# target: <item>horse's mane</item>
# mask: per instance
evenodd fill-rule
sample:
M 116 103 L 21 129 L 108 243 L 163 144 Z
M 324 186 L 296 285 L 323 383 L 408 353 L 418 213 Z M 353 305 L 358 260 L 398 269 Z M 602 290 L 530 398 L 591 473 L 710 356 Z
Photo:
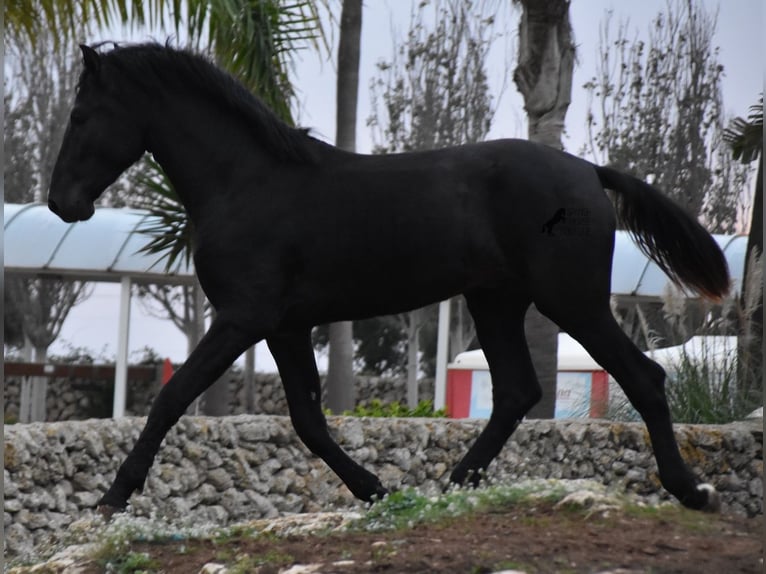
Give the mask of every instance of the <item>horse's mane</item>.
M 254 134 L 272 154 L 281 160 L 302 163 L 312 163 L 316 161 L 313 140 L 305 130 L 292 127 L 280 119 L 260 100 L 229 74 L 216 66 L 203 56 L 184 49 L 179 49 L 152 42 L 140 44 L 121 45 L 101 55 L 104 60 L 120 68 L 123 73 L 155 92 L 161 86 L 178 87 L 185 91 L 194 90 L 205 95 L 209 99 L 225 106 L 240 114 L 252 125 Z

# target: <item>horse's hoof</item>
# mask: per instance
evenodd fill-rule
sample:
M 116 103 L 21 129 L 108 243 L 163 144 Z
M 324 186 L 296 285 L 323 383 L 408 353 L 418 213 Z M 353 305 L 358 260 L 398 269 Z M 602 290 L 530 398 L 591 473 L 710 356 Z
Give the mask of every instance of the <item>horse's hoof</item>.
M 721 502 L 720 495 L 712 485 L 705 483 L 697 485 L 697 490 L 706 493 L 707 497 L 707 502 L 700 510 L 711 513 L 718 513 L 721 508 Z
M 381 500 L 389 494 L 390 494 L 390 491 L 379 483 L 375 489 L 374 494 L 370 497 L 369 502 L 373 503 L 377 502 Z
M 120 508 L 109 505 L 102 504 L 102 505 L 97 506 L 97 510 L 98 514 L 102 517 L 105 522 L 110 522 L 114 514 L 123 512 L 124 508 Z

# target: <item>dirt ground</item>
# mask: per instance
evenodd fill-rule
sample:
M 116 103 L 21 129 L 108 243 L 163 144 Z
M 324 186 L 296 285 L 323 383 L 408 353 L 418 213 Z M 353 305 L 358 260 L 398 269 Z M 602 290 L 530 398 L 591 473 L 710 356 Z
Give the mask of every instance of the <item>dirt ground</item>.
M 290 570 L 296 564 L 317 565 L 302 572 L 373 573 L 446 573 L 479 574 L 510 570 L 532 573 L 575 573 L 630 572 L 716 574 L 763 573 L 763 516 L 751 519 L 730 515 L 710 515 L 673 508 L 654 510 L 612 510 L 602 514 L 589 515 L 586 510 L 554 509 L 552 503 L 541 502 L 513 507 L 505 507 L 390 532 L 349 532 L 281 538 L 236 536 L 216 541 L 207 540 L 160 543 L 135 543 L 130 551 L 147 553 L 150 558 L 141 570 L 153 572 L 196 574 L 204 564 L 211 562 L 226 564 L 232 574 L 276 574 Z M 87 571 L 92 574 L 106 570 L 92 563 Z

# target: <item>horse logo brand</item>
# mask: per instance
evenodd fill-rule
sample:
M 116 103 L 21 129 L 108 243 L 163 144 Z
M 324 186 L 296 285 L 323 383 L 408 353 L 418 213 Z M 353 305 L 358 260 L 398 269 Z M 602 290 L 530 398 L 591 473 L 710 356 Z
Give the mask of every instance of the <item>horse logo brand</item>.
M 554 226 L 562 222 L 566 222 L 566 210 L 563 208 L 559 208 L 551 218 L 547 222 L 543 224 L 541 232 L 551 236 L 553 235 L 553 230 Z
M 586 208 L 562 208 L 556 210 L 552 217 L 543 224 L 540 233 L 550 236 L 568 237 L 577 236 L 586 236 L 590 235 L 590 209 Z

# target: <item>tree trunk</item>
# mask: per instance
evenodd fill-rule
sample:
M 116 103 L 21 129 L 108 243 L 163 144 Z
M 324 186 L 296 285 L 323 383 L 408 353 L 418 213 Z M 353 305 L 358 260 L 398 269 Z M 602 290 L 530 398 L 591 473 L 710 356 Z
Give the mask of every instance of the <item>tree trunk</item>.
M 190 332 L 187 339 L 187 358 L 197 346 L 202 337 L 205 332 L 205 296 L 198 279 L 195 276 L 195 282 L 193 290 L 194 304 L 194 322 L 195 326 Z M 200 415 L 200 404 L 203 397 L 198 397 L 190 408 L 191 414 Z
M 468 350 L 476 335 L 475 326 L 468 310 L 466 302 L 462 296 L 454 297 L 450 300 L 451 308 L 451 319 L 449 345 L 450 355 L 450 360 L 454 360 L 457 355 Z
M 524 8 L 519 27 L 519 63 L 514 72 L 514 81 L 524 98 L 528 121 L 528 139 L 559 149 L 563 149 L 562 141 L 566 112 L 570 103 L 575 51 L 569 17 L 569 0 L 547 1 L 521 0 Z
M 204 394 L 203 413 L 206 416 L 225 416 L 230 414 L 229 403 L 229 387 L 230 369 L 227 369 L 219 379 L 211 386 L 207 390 Z
M 256 347 L 252 346 L 246 351 L 243 380 L 244 390 L 245 412 L 249 414 L 255 413 L 255 357 Z
M 226 369 L 219 379 L 214 383 L 203 393 L 202 402 L 202 414 L 206 416 L 224 416 L 229 414 L 229 381 L 230 369 Z M 204 301 L 205 297 L 198 282 L 195 286 L 195 312 L 199 326 L 198 334 L 200 339 L 205 330 L 204 311 Z M 195 407 L 195 411 L 200 410 Z
M 752 266 L 756 256 L 763 257 L 763 152 L 759 158 L 759 166 L 757 175 L 755 195 L 746 252 L 745 266 L 743 275 L 741 299 L 743 309 L 750 312 L 743 317 L 743 326 L 738 348 L 740 389 L 744 392 L 753 395 L 758 388 L 762 394 L 764 389 L 763 374 L 763 258 L 756 270 Z
M 46 407 L 48 378 L 44 377 L 24 377 L 21 382 L 19 422 L 23 423 L 38 422 L 44 422 L 46 419 L 47 411 Z M 45 363 L 47 358 L 47 347 L 35 347 L 27 337 L 23 353 L 24 360 L 28 362 Z
M 525 101 L 525 108 L 528 118 L 528 136 L 530 140 L 561 149 L 565 115 L 570 102 L 574 59 L 574 48 L 571 25 L 569 19 L 569 2 L 565 0 L 540 2 L 533 0 L 522 0 L 523 10 L 519 26 L 519 62 L 514 74 L 514 80 Z M 532 305 L 526 316 L 525 325 L 526 335 L 535 370 L 543 392 L 543 399 L 527 414 L 531 418 L 550 418 L 554 416 L 556 391 L 558 327 L 544 316 Z
M 407 329 L 407 343 L 408 347 L 407 364 L 407 381 L 406 385 L 407 393 L 407 407 L 414 410 L 417 406 L 419 401 L 418 383 L 419 359 L 419 335 L 422 323 L 422 310 L 418 309 L 409 313 Z
M 352 326 L 351 322 L 337 322 L 329 325 L 329 342 L 328 369 L 326 383 L 326 406 L 332 413 L 339 414 L 346 410 L 353 410 L 355 403 L 355 390 L 353 368 L 353 349 Z
M 338 54 L 338 69 L 336 103 L 336 145 L 347 151 L 355 151 L 355 134 L 357 114 L 362 7 L 362 0 L 344 0 L 342 8 Z M 351 322 L 342 322 L 329 325 L 329 346 L 328 369 L 326 384 L 326 405 L 334 414 L 353 409 L 355 405 L 355 388 L 353 374 L 353 335 Z

